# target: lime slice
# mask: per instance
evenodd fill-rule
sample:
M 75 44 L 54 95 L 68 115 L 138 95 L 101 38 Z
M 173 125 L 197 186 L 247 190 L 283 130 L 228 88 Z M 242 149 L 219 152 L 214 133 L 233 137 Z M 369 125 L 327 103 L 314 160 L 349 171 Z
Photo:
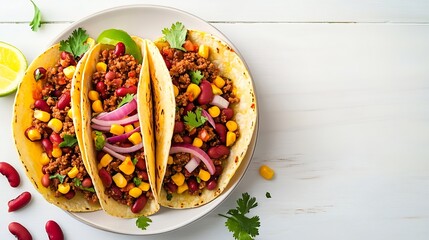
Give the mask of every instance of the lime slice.
M 25 56 L 15 47 L 4 42 L 0 42 L 0 96 L 4 96 L 9 94 L 16 90 L 17 86 L 21 81 L 27 67 L 27 62 Z
M 128 33 L 122 30 L 116 29 L 109 29 L 104 31 L 98 36 L 97 41 L 99 43 L 107 44 L 111 45 L 115 45 L 119 42 L 125 43 L 124 44 L 126 49 L 126 53 L 131 55 L 135 57 L 137 61 L 141 63 L 142 59 L 142 54 L 140 49 Z

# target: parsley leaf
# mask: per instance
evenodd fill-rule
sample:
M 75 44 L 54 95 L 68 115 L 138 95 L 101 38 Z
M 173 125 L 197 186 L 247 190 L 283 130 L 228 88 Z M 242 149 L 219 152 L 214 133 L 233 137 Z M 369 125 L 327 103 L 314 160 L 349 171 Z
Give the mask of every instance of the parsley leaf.
M 202 71 L 197 70 L 195 71 L 191 71 L 188 73 L 190 77 L 192 83 L 199 85 L 201 81 L 204 76 L 201 72 Z
M 227 218 L 227 220 L 224 225 L 227 226 L 229 231 L 233 233 L 233 237 L 238 240 L 252 240 L 255 236 L 259 235 L 260 220 L 259 216 L 254 216 L 250 218 L 245 215 L 250 212 L 250 209 L 254 208 L 258 205 L 255 197 L 250 198 L 249 193 L 243 193 L 241 198 L 237 200 L 237 207 L 234 209 L 230 209 L 227 213 L 228 216 L 222 214 L 218 214 L 221 216 Z
M 64 141 L 59 144 L 59 147 L 73 147 L 76 143 L 77 145 L 77 141 L 76 136 L 72 135 L 66 135 L 68 134 L 64 135 Z
M 271 198 L 271 196 L 270 192 L 266 192 L 266 198 Z
M 74 185 L 82 190 L 90 192 L 95 193 L 95 189 L 93 187 L 87 188 L 82 186 L 81 180 L 77 178 L 74 178 L 73 181 Z
M 166 28 L 163 29 L 162 32 L 164 35 L 165 40 L 169 43 L 171 48 L 180 49 L 178 50 L 186 51 L 182 46 L 184 43 L 186 39 L 187 30 L 183 24 L 179 22 L 176 22 L 176 23 L 172 25 L 170 29 Z
M 97 151 L 101 151 L 103 148 L 105 144 L 106 140 L 102 132 L 98 131 L 95 131 L 96 136 L 95 139 L 95 146 Z
M 79 28 L 75 30 L 74 30 L 67 40 L 61 40 L 60 43 L 60 51 L 65 51 L 73 54 L 74 58 L 80 57 L 83 54 L 89 49 L 89 45 L 86 42 L 89 36 L 84 29 L 80 28 Z
M 117 108 L 119 108 L 124 105 L 132 101 L 132 100 L 134 96 L 134 94 L 131 94 L 127 93 L 126 96 L 123 97 Z
M 141 229 L 144 230 L 149 226 L 152 221 L 151 219 L 145 216 L 141 216 L 137 218 L 136 222 L 136 226 Z
M 63 183 L 66 176 L 67 175 L 62 175 L 58 173 L 55 174 L 50 176 L 49 175 L 49 179 L 53 179 L 57 178 L 60 182 L 61 183 Z
M 133 183 L 138 187 L 142 182 L 142 180 L 136 177 L 133 178 Z
M 32 20 L 29 24 L 33 32 L 34 31 L 38 31 L 41 26 L 41 14 L 40 10 L 35 3 L 31 0 L 30 0 L 34 7 L 34 16 Z
M 186 116 L 184 116 L 185 123 L 191 127 L 191 128 L 195 128 L 200 126 L 204 124 L 207 120 L 207 118 L 202 116 L 201 115 L 202 109 L 199 107 L 198 107 L 195 112 L 195 113 L 191 111 L 188 111 Z

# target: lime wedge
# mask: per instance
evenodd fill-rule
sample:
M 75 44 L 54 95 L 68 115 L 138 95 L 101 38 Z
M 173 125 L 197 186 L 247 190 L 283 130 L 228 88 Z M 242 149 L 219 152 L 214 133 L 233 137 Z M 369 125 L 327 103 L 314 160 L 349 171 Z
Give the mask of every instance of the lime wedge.
M 13 46 L 3 42 L 0 42 L 0 96 L 5 96 L 15 91 L 17 87 L 21 81 L 27 67 L 27 62 L 25 57 L 20 50 Z
M 116 45 L 119 41 L 120 42 L 124 43 L 126 49 L 126 53 L 131 55 L 135 57 L 137 61 L 141 63 L 142 59 L 142 55 L 141 51 L 139 47 L 134 41 L 128 33 L 122 30 L 118 29 L 107 29 L 100 34 L 97 39 L 97 42 L 100 43 L 112 45 Z

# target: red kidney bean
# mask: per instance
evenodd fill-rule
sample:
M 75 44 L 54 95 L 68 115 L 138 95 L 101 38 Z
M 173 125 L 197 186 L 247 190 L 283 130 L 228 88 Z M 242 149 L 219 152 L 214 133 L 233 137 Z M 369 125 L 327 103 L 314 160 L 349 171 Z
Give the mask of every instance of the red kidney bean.
M 118 42 L 115 47 L 114 54 L 117 56 L 121 56 L 125 54 L 126 49 L 124 43 L 120 42 Z
M 46 77 L 46 72 L 47 72 L 45 68 L 41 67 L 40 67 L 36 69 L 35 68 L 34 74 L 33 72 L 34 78 L 36 81 L 40 80 L 44 80 Z
M 190 192 L 193 192 L 198 191 L 199 187 L 199 186 L 195 178 L 190 178 L 187 180 L 187 184 Z
M 9 231 L 19 240 L 32 240 L 32 236 L 30 233 L 24 226 L 17 222 L 10 222 L 8 226 Z
M 214 159 L 218 159 L 224 156 L 228 156 L 230 152 L 229 148 L 223 145 L 220 145 L 212 147 L 207 151 L 207 153 L 210 157 Z
M 217 186 L 217 181 L 214 179 L 210 179 L 207 184 L 206 186 L 208 190 L 214 190 Z
M 31 199 L 31 195 L 28 191 L 21 193 L 18 197 L 8 202 L 8 212 L 12 212 L 20 209 L 25 206 L 29 203 Z
M 61 60 L 67 60 L 71 63 L 69 64 L 76 65 L 76 63 L 74 59 L 74 58 L 71 53 L 64 51 L 62 51 L 60 56 L 61 58 Z
M 48 220 L 45 225 L 45 229 L 48 235 L 49 240 L 64 240 L 64 236 L 59 224 L 52 220 Z
M 112 80 L 116 78 L 116 76 L 115 72 L 111 71 L 108 71 L 105 75 L 105 79 L 110 80 Z
M 0 162 L 0 173 L 5 176 L 6 176 L 11 187 L 17 187 L 20 183 L 20 177 L 18 173 L 15 168 L 8 163 L 4 162 Z
M 54 146 L 58 146 L 62 141 L 63 143 L 63 140 L 59 134 L 55 132 L 52 132 L 49 138 L 49 139 L 52 143 Z
M 87 177 L 83 179 L 82 183 L 82 187 L 87 188 L 89 188 L 93 186 L 93 184 L 91 178 Z
M 51 178 L 50 180 L 50 175 L 47 173 L 45 173 L 42 178 L 41 180 L 42 186 L 46 187 L 46 188 L 50 186 Z
M 97 152 L 97 161 L 100 162 L 102 158 L 103 158 L 106 153 L 102 151 L 98 151 L 100 152 Z
M 170 70 L 172 66 L 171 61 L 170 61 L 164 57 L 164 61 L 168 70 Z
M 66 60 L 67 58 L 68 53 L 64 51 L 62 51 L 60 55 L 60 57 L 62 60 Z
M 112 182 L 112 178 L 108 172 L 105 168 L 101 168 L 98 173 L 100 178 L 103 183 L 103 184 L 106 188 L 111 186 Z
M 220 165 L 215 165 L 215 172 L 213 176 L 219 176 L 221 175 L 223 171 L 223 167 Z
M 112 185 L 110 189 L 111 195 L 113 199 L 117 200 L 121 200 L 122 198 L 122 192 L 120 188 L 115 185 Z
M 104 82 L 103 81 L 99 81 L 96 85 L 95 89 L 100 95 L 104 96 L 106 93 L 106 86 Z
M 137 160 L 136 167 L 137 169 L 142 170 L 146 170 L 146 164 L 144 159 L 140 158 Z
M 43 111 L 50 113 L 51 111 L 50 107 L 49 106 L 46 102 L 45 100 L 39 99 L 37 100 L 36 100 L 34 104 L 35 108 L 36 108 Z
M 174 127 L 174 129 L 173 133 L 180 133 L 184 131 L 185 129 L 185 125 L 184 123 L 180 121 L 176 121 Z
M 184 112 L 185 114 L 189 111 L 192 111 L 194 109 L 195 105 L 191 102 L 189 103 L 188 103 L 184 109 L 186 111 Z
M 71 190 L 65 194 L 64 195 L 65 198 L 69 200 L 73 198 L 74 198 L 75 194 L 76 194 L 74 190 Z
M 217 123 L 215 124 L 216 128 L 215 130 L 219 137 L 219 140 L 223 143 L 227 142 L 226 141 L 227 129 L 224 124 L 219 123 Z
M 172 182 L 167 182 L 166 184 L 165 182 L 165 187 L 172 193 L 173 193 L 177 192 L 178 186 Z
M 52 155 L 53 145 L 51 141 L 49 139 L 45 138 L 46 139 L 42 139 L 42 146 L 44 150 L 48 155 L 50 158 Z
M 58 102 L 57 103 L 57 108 L 61 110 L 63 110 L 67 107 L 70 106 L 71 98 L 70 93 L 68 92 L 64 92 L 59 98 Z
M 148 181 L 149 180 L 148 173 L 146 171 L 142 171 L 141 174 L 142 180 L 144 181 Z
M 193 141 L 191 137 L 187 136 L 183 136 L 182 138 L 184 143 L 192 143 Z
M 61 147 L 62 152 L 66 154 L 66 153 L 70 153 L 71 152 L 71 148 L 69 147 Z
M 125 87 L 118 88 L 116 91 L 116 95 L 120 97 L 123 97 L 127 95 L 128 94 L 136 94 L 137 92 L 137 87 L 135 86 L 131 86 L 127 88 Z
M 62 95 L 62 90 L 57 89 L 57 91 L 56 89 L 53 93 L 53 95 L 58 98 Z
M 200 86 L 201 92 L 197 100 L 200 105 L 204 105 L 210 103 L 213 99 L 214 95 L 213 93 L 211 83 L 206 80 L 202 80 L 199 86 Z
M 230 108 L 224 108 L 223 110 L 222 108 L 221 114 L 225 116 L 226 120 L 227 121 L 231 119 L 232 119 L 232 118 L 234 114 L 234 110 Z
M 147 197 L 144 195 L 142 195 L 138 198 L 137 198 L 133 205 L 132 204 L 131 211 L 134 213 L 138 213 L 143 209 L 147 202 Z

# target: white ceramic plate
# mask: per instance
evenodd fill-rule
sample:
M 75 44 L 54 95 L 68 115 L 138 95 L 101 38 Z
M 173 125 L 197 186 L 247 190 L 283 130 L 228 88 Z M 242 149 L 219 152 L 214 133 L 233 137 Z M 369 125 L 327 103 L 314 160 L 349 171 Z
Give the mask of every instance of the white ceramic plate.
M 79 27 L 86 29 L 89 35 L 96 38 L 103 30 L 110 28 L 116 28 L 125 30 L 130 34 L 153 40 L 162 35 L 161 30 L 166 27 L 170 27 L 172 23 L 179 21 L 183 23 L 188 29 L 196 29 L 212 33 L 227 42 L 234 48 L 230 41 L 218 30 L 208 23 L 197 17 L 183 11 L 167 7 L 147 5 L 131 5 L 106 10 L 89 16 L 74 23 L 52 41 L 50 45 L 67 38 L 73 30 Z M 135 219 L 124 219 L 113 217 L 102 211 L 87 213 L 69 213 L 74 217 L 87 224 L 104 230 L 118 233 L 134 235 L 148 235 L 166 232 L 174 230 L 193 222 L 207 214 L 217 206 L 228 196 L 238 183 L 244 174 L 251 159 L 256 142 L 258 128 L 256 127 L 255 132 L 249 150 L 240 167 L 231 181 L 229 185 L 221 195 L 211 202 L 198 208 L 182 210 L 174 210 L 161 207 L 160 211 L 151 217 L 152 222 L 148 228 L 144 231 L 136 227 L 135 223 Z

